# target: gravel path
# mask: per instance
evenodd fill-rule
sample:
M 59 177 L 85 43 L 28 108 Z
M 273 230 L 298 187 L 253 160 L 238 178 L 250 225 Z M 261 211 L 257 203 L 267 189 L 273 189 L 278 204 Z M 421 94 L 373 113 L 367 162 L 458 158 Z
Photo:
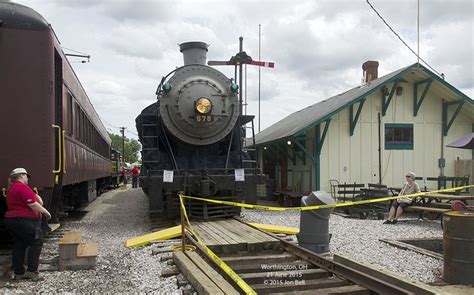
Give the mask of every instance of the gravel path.
M 41 272 L 45 280 L 39 283 L 26 281 L 16 282 L 8 282 L 1 293 L 46 292 L 51 293 L 77 292 L 86 293 L 94 292 L 101 293 L 145 293 L 181 294 L 181 290 L 177 288 L 176 277 L 164 278 L 160 277 L 162 269 L 167 267 L 166 262 L 159 262 L 159 255 L 151 255 L 152 246 L 138 249 L 125 248 L 125 241 L 129 238 L 148 233 L 151 227 L 148 215 L 148 199 L 140 189 L 129 189 L 124 191 L 116 190 L 107 192 L 99 197 L 84 210 L 90 211 L 79 221 L 72 221 L 66 222 L 61 225 L 63 229 L 82 232 L 82 242 L 93 241 L 99 243 L 99 253 L 95 270 Z M 49 254 L 44 253 L 43 258 Z
M 330 245 L 331 254 L 338 254 L 350 256 L 360 261 L 371 263 L 376 267 L 394 272 L 414 280 L 427 283 L 441 280 L 441 271 L 443 267 L 443 262 L 439 260 L 411 251 L 400 249 L 379 241 L 380 239 L 438 238 L 444 236 L 439 221 L 406 221 L 402 219 L 397 225 L 384 225 L 381 220 L 365 220 L 346 218 L 332 214 L 330 220 L 329 232 L 333 234 Z M 293 227 L 299 228 L 300 218 L 300 212 L 292 211 L 284 211 L 280 212 L 272 211 L 244 210 L 242 214 L 244 220 L 248 221 Z

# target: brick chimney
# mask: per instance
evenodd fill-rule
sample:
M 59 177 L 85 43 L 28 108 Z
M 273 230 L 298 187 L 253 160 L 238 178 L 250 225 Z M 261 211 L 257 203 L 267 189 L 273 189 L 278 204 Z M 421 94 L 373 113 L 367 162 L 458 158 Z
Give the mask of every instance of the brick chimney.
M 365 83 L 369 82 L 378 78 L 378 70 L 379 62 L 377 61 L 367 61 L 362 64 L 363 73 L 364 81 Z

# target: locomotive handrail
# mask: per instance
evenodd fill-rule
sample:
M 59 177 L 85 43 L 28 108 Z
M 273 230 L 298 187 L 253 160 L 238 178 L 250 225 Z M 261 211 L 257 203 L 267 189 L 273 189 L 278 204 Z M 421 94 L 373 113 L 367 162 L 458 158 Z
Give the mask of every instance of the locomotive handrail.
M 63 161 L 62 161 L 63 163 L 62 167 L 63 169 L 63 173 L 66 173 L 66 158 L 65 141 L 65 132 L 63 129 L 62 134 L 62 153 Z
M 61 154 L 62 150 L 62 146 L 61 141 L 62 141 L 61 134 L 61 127 L 53 124 L 52 127 L 52 128 L 56 128 L 58 131 L 57 136 L 58 134 L 58 149 L 59 151 L 58 156 L 59 154 L 58 163 L 58 169 L 54 169 L 54 167 L 52 171 L 53 174 L 60 173 L 62 168 L 62 158 Z

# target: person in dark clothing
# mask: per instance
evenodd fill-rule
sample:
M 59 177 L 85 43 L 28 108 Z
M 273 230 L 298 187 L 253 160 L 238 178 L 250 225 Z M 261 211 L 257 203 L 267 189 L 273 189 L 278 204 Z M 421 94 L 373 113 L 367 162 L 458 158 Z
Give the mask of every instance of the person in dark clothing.
M 127 177 L 127 171 L 125 167 L 123 167 L 122 170 L 121 174 L 122 182 L 125 186 L 128 182 Z
M 40 196 L 33 192 L 28 186 L 28 179 L 30 176 L 24 168 L 16 168 L 10 174 L 9 183 L 9 187 L 6 195 L 8 208 L 5 214 L 5 225 L 12 237 L 14 245 L 12 257 L 14 276 L 14 280 L 27 279 L 37 281 L 42 279 L 38 274 L 39 258 L 42 250 L 43 240 L 43 234 L 41 228 L 41 218 L 43 214 L 48 219 L 52 218 L 50 214 L 43 206 L 43 202 Z M 25 254 L 28 249 L 27 262 L 27 271 L 25 272 L 24 266 Z
M 130 172 L 132 176 L 132 188 L 137 188 L 138 186 L 138 180 L 139 170 L 135 165 L 131 170 Z

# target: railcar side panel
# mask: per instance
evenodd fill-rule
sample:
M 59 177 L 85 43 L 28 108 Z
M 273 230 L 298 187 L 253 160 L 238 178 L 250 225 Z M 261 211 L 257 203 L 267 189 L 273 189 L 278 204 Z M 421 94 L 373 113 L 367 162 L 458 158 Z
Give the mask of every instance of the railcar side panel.
M 53 177 L 52 172 L 54 160 L 54 130 L 52 129 L 54 109 L 53 103 L 54 91 L 53 48 L 50 31 L 29 31 L 16 29 L 0 28 L 0 90 L 2 107 L 3 111 L 0 117 L 0 126 L 9 128 L 2 128 L 2 138 L 6 139 L 0 146 L 0 171 L 7 172 L 16 167 L 26 167 L 30 173 L 34 176 L 31 180 L 30 185 L 41 190 L 53 186 Z

